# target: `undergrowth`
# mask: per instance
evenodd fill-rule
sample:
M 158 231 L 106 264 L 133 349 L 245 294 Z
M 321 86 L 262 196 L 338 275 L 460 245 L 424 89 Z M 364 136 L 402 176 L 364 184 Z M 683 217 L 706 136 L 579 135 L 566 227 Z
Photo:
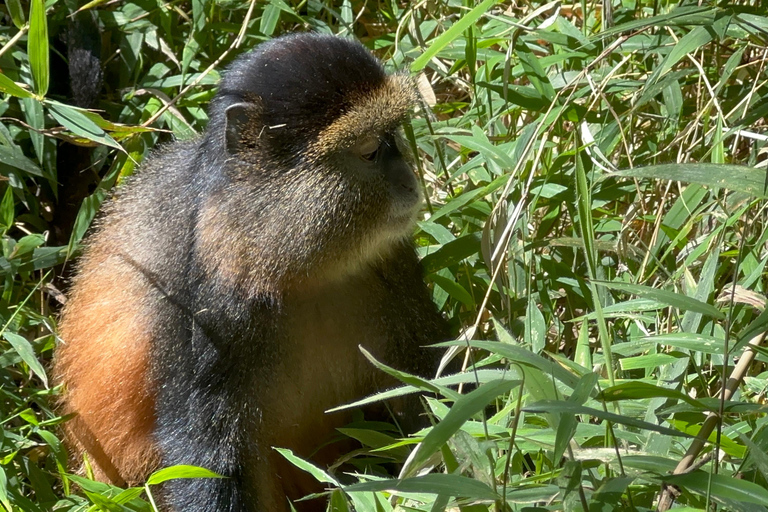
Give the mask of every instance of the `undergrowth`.
M 95 1 L 83 6 L 66 0 L 6 0 L 0 8 L 0 224 L 2 235 L 0 318 L 0 506 L 9 511 L 153 510 L 152 487 L 167 478 L 201 476 L 199 469 L 171 468 L 154 475 L 145 487 L 123 490 L 69 474 L 54 405 L 58 390 L 48 381 L 46 369 L 56 342 L 56 312 L 81 241 L 102 202 L 159 142 L 195 137 L 206 126 L 206 108 L 227 61 L 279 33 L 310 30 L 357 37 L 393 69 L 417 75 L 422 101 L 404 131 L 416 151 L 427 203 L 415 236 L 433 298 L 454 328 L 458 340 L 447 344 L 465 372 L 428 382 L 410 377 L 399 393 L 422 391 L 435 425 L 402 442 L 384 432 L 352 428 L 342 431 L 370 450 L 355 453 L 359 471 L 351 484 L 282 452 L 328 485 L 330 511 L 665 510 L 672 504 L 692 510 L 768 510 L 768 433 L 764 404 L 768 381 L 765 365 L 767 218 L 768 16 L 760 0 L 681 2 L 630 0 L 615 2 L 379 1 Z M 97 27 L 103 83 L 94 98 L 74 98 L 69 89 L 67 43 L 88 35 L 87 26 Z M 379 460 L 403 459 L 410 454 L 398 478 L 369 470 Z

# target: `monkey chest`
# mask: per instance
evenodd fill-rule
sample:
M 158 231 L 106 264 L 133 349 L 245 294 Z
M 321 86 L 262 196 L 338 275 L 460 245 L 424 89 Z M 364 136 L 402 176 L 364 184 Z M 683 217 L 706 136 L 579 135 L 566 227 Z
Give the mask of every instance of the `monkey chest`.
M 366 360 L 359 349 L 360 345 L 374 354 L 383 354 L 389 339 L 389 335 L 372 312 L 377 310 L 376 283 L 355 281 L 348 283 L 340 283 L 293 297 L 285 305 L 280 331 L 281 356 L 268 386 L 267 396 L 262 400 L 266 431 L 271 433 L 269 442 L 296 450 L 306 456 L 315 448 L 334 435 L 334 429 L 345 424 L 350 419 L 343 413 L 325 414 L 328 409 L 356 400 L 376 391 L 377 370 Z

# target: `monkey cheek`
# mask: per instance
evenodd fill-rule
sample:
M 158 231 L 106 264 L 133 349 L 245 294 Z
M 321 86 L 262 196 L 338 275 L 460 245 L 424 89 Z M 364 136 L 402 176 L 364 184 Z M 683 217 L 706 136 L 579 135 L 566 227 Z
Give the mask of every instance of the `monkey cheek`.
M 421 202 L 421 194 L 416 177 L 410 166 L 400 159 L 395 159 L 390 165 L 386 165 L 384 175 L 388 184 L 390 199 L 390 215 L 413 218 L 417 212 Z
M 417 212 L 421 203 L 421 194 L 414 179 L 412 184 L 400 183 L 391 185 L 390 188 L 391 193 L 390 214 L 396 216 L 413 217 Z
M 403 183 L 397 184 L 390 184 L 390 198 L 386 221 L 390 229 L 400 230 L 404 233 L 410 233 L 420 208 L 422 197 L 414 178 L 413 185 L 407 185 Z

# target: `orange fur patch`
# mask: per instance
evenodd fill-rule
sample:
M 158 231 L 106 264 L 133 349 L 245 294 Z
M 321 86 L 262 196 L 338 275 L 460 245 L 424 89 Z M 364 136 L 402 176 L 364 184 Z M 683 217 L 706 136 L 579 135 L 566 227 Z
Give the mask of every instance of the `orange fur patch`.
M 62 413 L 77 415 L 64 425 L 75 458 L 81 459 L 84 452 L 88 454 L 97 478 L 117 484 L 134 484 L 142 482 L 158 463 L 158 452 L 152 437 L 155 423 L 154 397 L 148 373 L 150 359 L 151 321 L 144 309 L 145 285 L 117 256 L 109 256 L 106 248 L 99 246 L 86 257 L 63 314 L 60 330 L 62 342 L 57 351 L 54 369 L 56 381 L 65 385 Z
M 354 102 L 353 108 L 332 123 L 320 133 L 317 140 L 308 150 L 308 154 L 321 155 L 330 153 L 345 147 L 350 147 L 362 137 L 391 128 L 391 125 L 401 122 L 416 101 L 416 93 L 413 81 L 407 75 L 389 75 L 381 87 Z

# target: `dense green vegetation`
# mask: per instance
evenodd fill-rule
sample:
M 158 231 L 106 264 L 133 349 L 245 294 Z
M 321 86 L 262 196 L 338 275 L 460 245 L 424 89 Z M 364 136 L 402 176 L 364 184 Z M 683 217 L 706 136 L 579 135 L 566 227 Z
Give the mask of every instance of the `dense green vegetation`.
M 435 426 L 401 442 L 375 425 L 359 424 L 343 431 L 367 448 L 350 459 L 359 471 L 351 485 L 295 459 L 333 489 L 329 507 L 333 511 L 639 510 L 666 509 L 670 497 L 689 510 L 768 510 L 768 427 L 763 404 L 768 390 L 767 352 L 759 346 L 766 330 L 768 154 L 768 16 L 761 0 L 681 2 L 650 0 L 562 3 L 434 0 L 420 2 L 288 0 L 94 1 L 81 7 L 73 0 L 5 0 L 0 9 L 0 224 L 2 235 L 0 318 L 0 508 L 10 511 L 81 510 L 152 510 L 151 486 L 124 491 L 69 474 L 53 405 L 58 392 L 45 375 L 56 340 L 56 312 L 81 240 L 105 197 L 159 142 L 196 136 L 206 125 L 205 107 L 227 62 L 242 51 L 286 31 L 311 30 L 358 37 L 392 68 L 418 75 L 423 101 L 404 131 L 420 156 L 418 167 L 428 201 L 416 235 L 435 301 L 453 324 L 465 375 L 431 382 L 397 374 L 410 386 L 431 392 L 424 399 Z M 100 30 L 103 85 L 87 111 L 76 107 L 67 80 L 67 46 L 91 20 Z M 397 481 L 384 477 L 382 461 L 403 459 L 414 448 Z M 150 485 L 171 477 L 196 475 L 194 469 L 178 468 L 155 474 Z M 680 486 L 663 495 L 663 483 Z

